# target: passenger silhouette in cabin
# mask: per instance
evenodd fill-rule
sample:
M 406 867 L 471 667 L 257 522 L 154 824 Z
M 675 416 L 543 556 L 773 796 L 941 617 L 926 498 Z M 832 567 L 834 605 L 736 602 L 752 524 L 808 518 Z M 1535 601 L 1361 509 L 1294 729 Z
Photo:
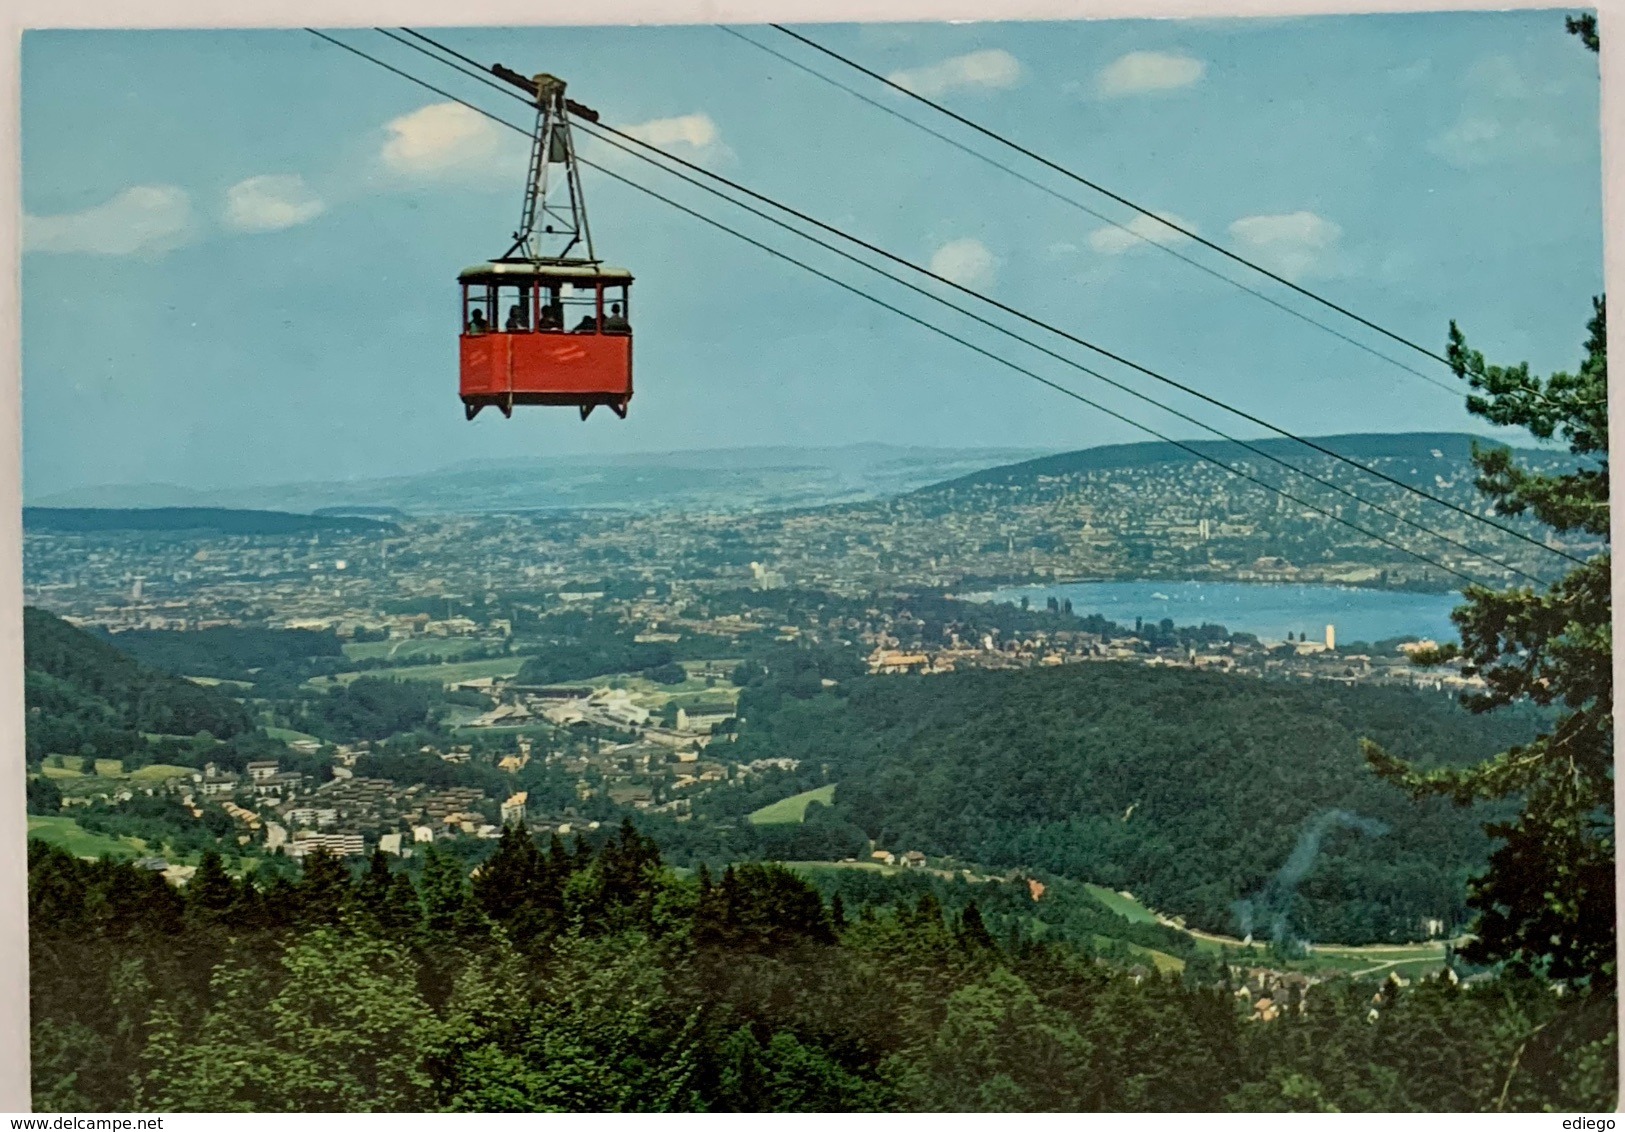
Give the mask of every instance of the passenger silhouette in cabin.
M 596 333 L 599 328 L 597 316 L 594 314 L 588 313 L 574 329 L 573 333 Z
M 562 307 L 555 296 L 541 310 L 538 322 L 538 329 L 545 331 L 559 331 L 563 329 L 564 321 Z
M 511 307 L 506 320 L 505 329 L 510 332 L 521 331 L 529 328 L 525 309 L 520 304 L 516 304 Z
M 479 308 L 475 308 L 470 316 L 469 325 L 469 332 L 473 334 L 484 334 L 488 329 L 488 324 L 484 314 Z
M 630 334 L 630 324 L 622 314 L 621 303 L 612 303 L 610 309 L 610 315 L 605 319 L 603 328 L 605 333 L 616 334 Z

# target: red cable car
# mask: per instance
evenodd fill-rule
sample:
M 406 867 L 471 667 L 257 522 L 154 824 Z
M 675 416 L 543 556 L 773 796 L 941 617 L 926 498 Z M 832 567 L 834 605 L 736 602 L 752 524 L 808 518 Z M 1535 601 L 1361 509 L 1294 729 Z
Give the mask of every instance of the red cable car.
M 547 74 L 528 79 L 498 65 L 492 72 L 532 94 L 538 106 L 521 224 L 506 255 L 461 271 L 460 393 L 469 421 L 489 404 L 510 416 L 515 405 L 576 406 L 583 420 L 602 404 L 624 419 L 632 393 L 631 273 L 605 264 L 595 258 L 567 115 L 573 113 L 596 122 L 596 113 L 564 97 L 565 83 Z M 562 166 L 563 177 L 551 176 L 554 166 Z M 544 245 L 558 246 L 549 255 Z

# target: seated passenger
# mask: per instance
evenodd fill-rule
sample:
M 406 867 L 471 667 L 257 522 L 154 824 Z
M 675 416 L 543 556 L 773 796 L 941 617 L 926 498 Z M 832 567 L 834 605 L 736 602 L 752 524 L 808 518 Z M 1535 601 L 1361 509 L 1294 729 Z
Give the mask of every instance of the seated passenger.
M 472 334 L 483 334 L 489 329 L 484 313 L 477 307 L 472 313 L 469 320 L 468 331 Z
M 599 330 L 597 315 L 588 313 L 574 329 L 573 333 L 595 333 Z
M 538 329 L 546 331 L 561 331 L 565 322 L 561 305 L 556 302 L 552 302 L 541 310 L 538 322 Z
M 508 332 L 520 331 L 528 329 L 528 314 L 522 305 L 516 304 L 510 308 L 505 327 Z
M 612 303 L 610 309 L 610 313 L 604 322 L 604 332 L 612 334 L 630 334 L 630 323 L 622 316 L 622 306 L 618 303 Z

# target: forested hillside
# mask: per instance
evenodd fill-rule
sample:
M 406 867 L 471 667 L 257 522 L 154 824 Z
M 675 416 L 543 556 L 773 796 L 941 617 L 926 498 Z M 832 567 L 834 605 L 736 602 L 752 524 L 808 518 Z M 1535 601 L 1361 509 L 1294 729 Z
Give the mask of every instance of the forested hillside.
M 1197 459 L 1191 452 L 1162 441 L 1099 446 L 985 469 L 917 491 L 923 496 L 943 490 L 989 485 L 1032 485 L 1040 481 L 1095 471 L 1125 470 L 1171 464 L 1195 464 Z M 1401 478 L 1431 487 L 1435 474 L 1457 479 L 1470 467 L 1473 443 L 1494 447 L 1494 442 L 1464 433 L 1378 433 L 1314 437 L 1311 441 L 1344 457 L 1363 462 L 1403 462 L 1409 468 L 1397 470 Z M 1244 461 L 1257 456 L 1238 443 L 1219 440 L 1190 441 L 1189 448 L 1225 462 Z M 1302 458 L 1307 453 L 1296 440 L 1270 437 L 1246 442 L 1252 447 L 1280 458 Z M 1538 463 L 1555 462 L 1573 464 L 1572 458 L 1526 449 L 1517 455 Z
M 837 786 L 833 813 L 815 820 L 850 825 L 887 848 L 948 855 L 997 866 L 1029 866 L 1134 892 L 1152 904 L 1209 931 L 1266 933 L 1349 943 L 1418 937 L 1429 919 L 1462 926 L 1466 879 L 1488 859 L 1483 810 L 1455 808 L 1442 799 L 1416 803 L 1366 769 L 1358 741 L 1367 736 L 1428 766 L 1482 757 L 1534 736 L 1538 718 L 1530 711 L 1474 717 L 1446 696 L 1400 689 L 1285 684 L 1184 670 L 1089 663 L 1044 670 L 846 679 L 827 689 L 795 669 L 745 688 L 739 758 L 785 756 L 822 768 Z
M 219 627 L 190 631 L 134 629 L 103 635 L 106 641 L 145 664 L 176 675 L 211 677 L 251 681 L 259 670 L 316 657 L 343 657 L 342 641 L 331 631 L 294 630 L 230 627 Z
M 40 609 L 24 609 L 24 638 L 26 702 L 30 714 L 27 733 L 29 759 L 34 762 L 47 753 L 89 753 L 120 758 L 143 732 L 191 736 L 203 731 L 221 740 L 252 730 L 252 720 L 242 705 L 220 692 L 147 667 L 110 644 Z
M 1075 945 L 990 934 L 974 901 L 948 914 L 934 897 L 875 890 L 863 904 L 830 901 L 787 870 L 761 864 L 684 879 L 663 866 L 656 845 L 626 828 L 600 845 L 541 845 L 513 830 L 475 874 L 431 846 L 410 873 L 380 853 L 359 875 L 317 853 L 297 875 L 276 871 L 235 882 L 211 855 L 183 891 L 130 864 L 84 862 L 34 841 L 29 854 L 34 1106 L 43 1111 L 1082 1111 L 1611 1109 L 1614 1096 L 1611 1002 L 1603 995 L 1554 996 L 1545 985 L 1511 975 L 1483 988 L 1434 977 L 1407 987 L 1345 980 L 1311 987 L 1272 1022 L 1250 1021 L 1235 991 L 1246 974 L 1215 967 L 1184 978 L 1127 970 Z

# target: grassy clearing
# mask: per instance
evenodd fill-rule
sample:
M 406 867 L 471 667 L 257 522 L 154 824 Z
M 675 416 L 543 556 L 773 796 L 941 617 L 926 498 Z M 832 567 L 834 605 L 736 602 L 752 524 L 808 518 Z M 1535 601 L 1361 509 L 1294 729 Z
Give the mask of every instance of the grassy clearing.
M 250 690 L 254 686 L 250 682 L 238 680 L 205 676 L 189 676 L 185 678 L 196 684 L 207 687 L 222 687 L 235 690 Z
M 830 784 L 780 800 L 751 813 L 747 820 L 756 825 L 787 824 L 798 824 L 804 821 L 807 808 L 810 803 L 817 801 L 827 806 L 832 804 L 836 785 Z
M 1170 954 L 1130 942 L 1114 940 L 1106 936 L 1096 935 L 1092 938 L 1096 947 L 1123 946 L 1137 959 L 1152 966 L 1158 973 L 1182 973 L 1185 966 L 1184 960 Z
M 56 780 L 83 780 L 92 779 L 125 780 L 138 783 L 150 783 L 178 777 L 186 777 L 193 773 L 192 768 L 171 764 L 151 764 L 137 769 L 128 774 L 123 774 L 119 760 L 104 759 L 96 760 L 94 767 L 87 766 L 91 759 L 75 759 L 76 767 L 56 767 L 48 765 L 43 766 L 40 772 L 44 777 Z
M 720 689 L 710 689 L 702 693 L 681 693 L 668 696 L 666 702 L 692 715 L 696 714 L 703 715 L 733 713 L 737 708 L 738 689 L 730 689 L 726 692 Z
M 354 642 L 344 644 L 342 648 L 345 656 L 356 660 L 378 658 L 407 659 L 417 656 L 457 657 L 484 647 L 490 642 L 474 638 L 415 638 L 386 641 Z
M 1098 885 L 1085 883 L 1084 887 L 1090 894 L 1112 912 L 1132 922 L 1143 923 L 1157 923 L 1158 919 L 1156 915 L 1133 898 Z
M 305 741 L 322 742 L 319 738 L 310 734 L 291 729 L 272 726 L 267 726 L 263 729 L 269 737 L 285 743 L 289 743 L 297 741 Z
M 86 831 L 71 818 L 58 816 L 28 815 L 27 825 L 29 837 L 42 839 L 80 857 L 100 857 L 109 854 L 124 857 L 140 856 L 146 852 L 146 844 L 136 839 L 114 838 Z
M 1442 940 L 1402 944 L 1357 945 L 1311 944 L 1307 954 L 1295 959 L 1283 961 L 1270 955 L 1268 943 L 1245 944 L 1242 940 L 1187 929 L 1201 951 L 1227 956 L 1230 962 L 1242 965 L 1260 965 L 1326 975 L 1337 974 L 1384 977 L 1391 971 L 1408 978 L 1435 972 L 1444 964 L 1446 943 Z
M 151 764 L 137 769 L 127 776 L 131 782 L 152 783 L 177 778 L 185 778 L 194 773 L 193 768 L 172 764 Z
M 510 678 L 518 672 L 526 659 L 522 655 L 473 661 L 373 670 L 365 672 L 349 672 L 337 674 L 336 683 L 347 684 L 363 676 L 400 680 L 428 681 L 445 684 L 486 677 Z M 309 686 L 321 689 L 331 685 L 326 677 L 316 677 L 306 682 Z
M 790 870 L 805 873 L 813 873 L 838 870 L 857 870 L 877 872 L 885 874 L 898 874 L 905 871 L 901 866 L 886 866 L 878 862 L 870 861 L 782 861 L 777 863 Z

